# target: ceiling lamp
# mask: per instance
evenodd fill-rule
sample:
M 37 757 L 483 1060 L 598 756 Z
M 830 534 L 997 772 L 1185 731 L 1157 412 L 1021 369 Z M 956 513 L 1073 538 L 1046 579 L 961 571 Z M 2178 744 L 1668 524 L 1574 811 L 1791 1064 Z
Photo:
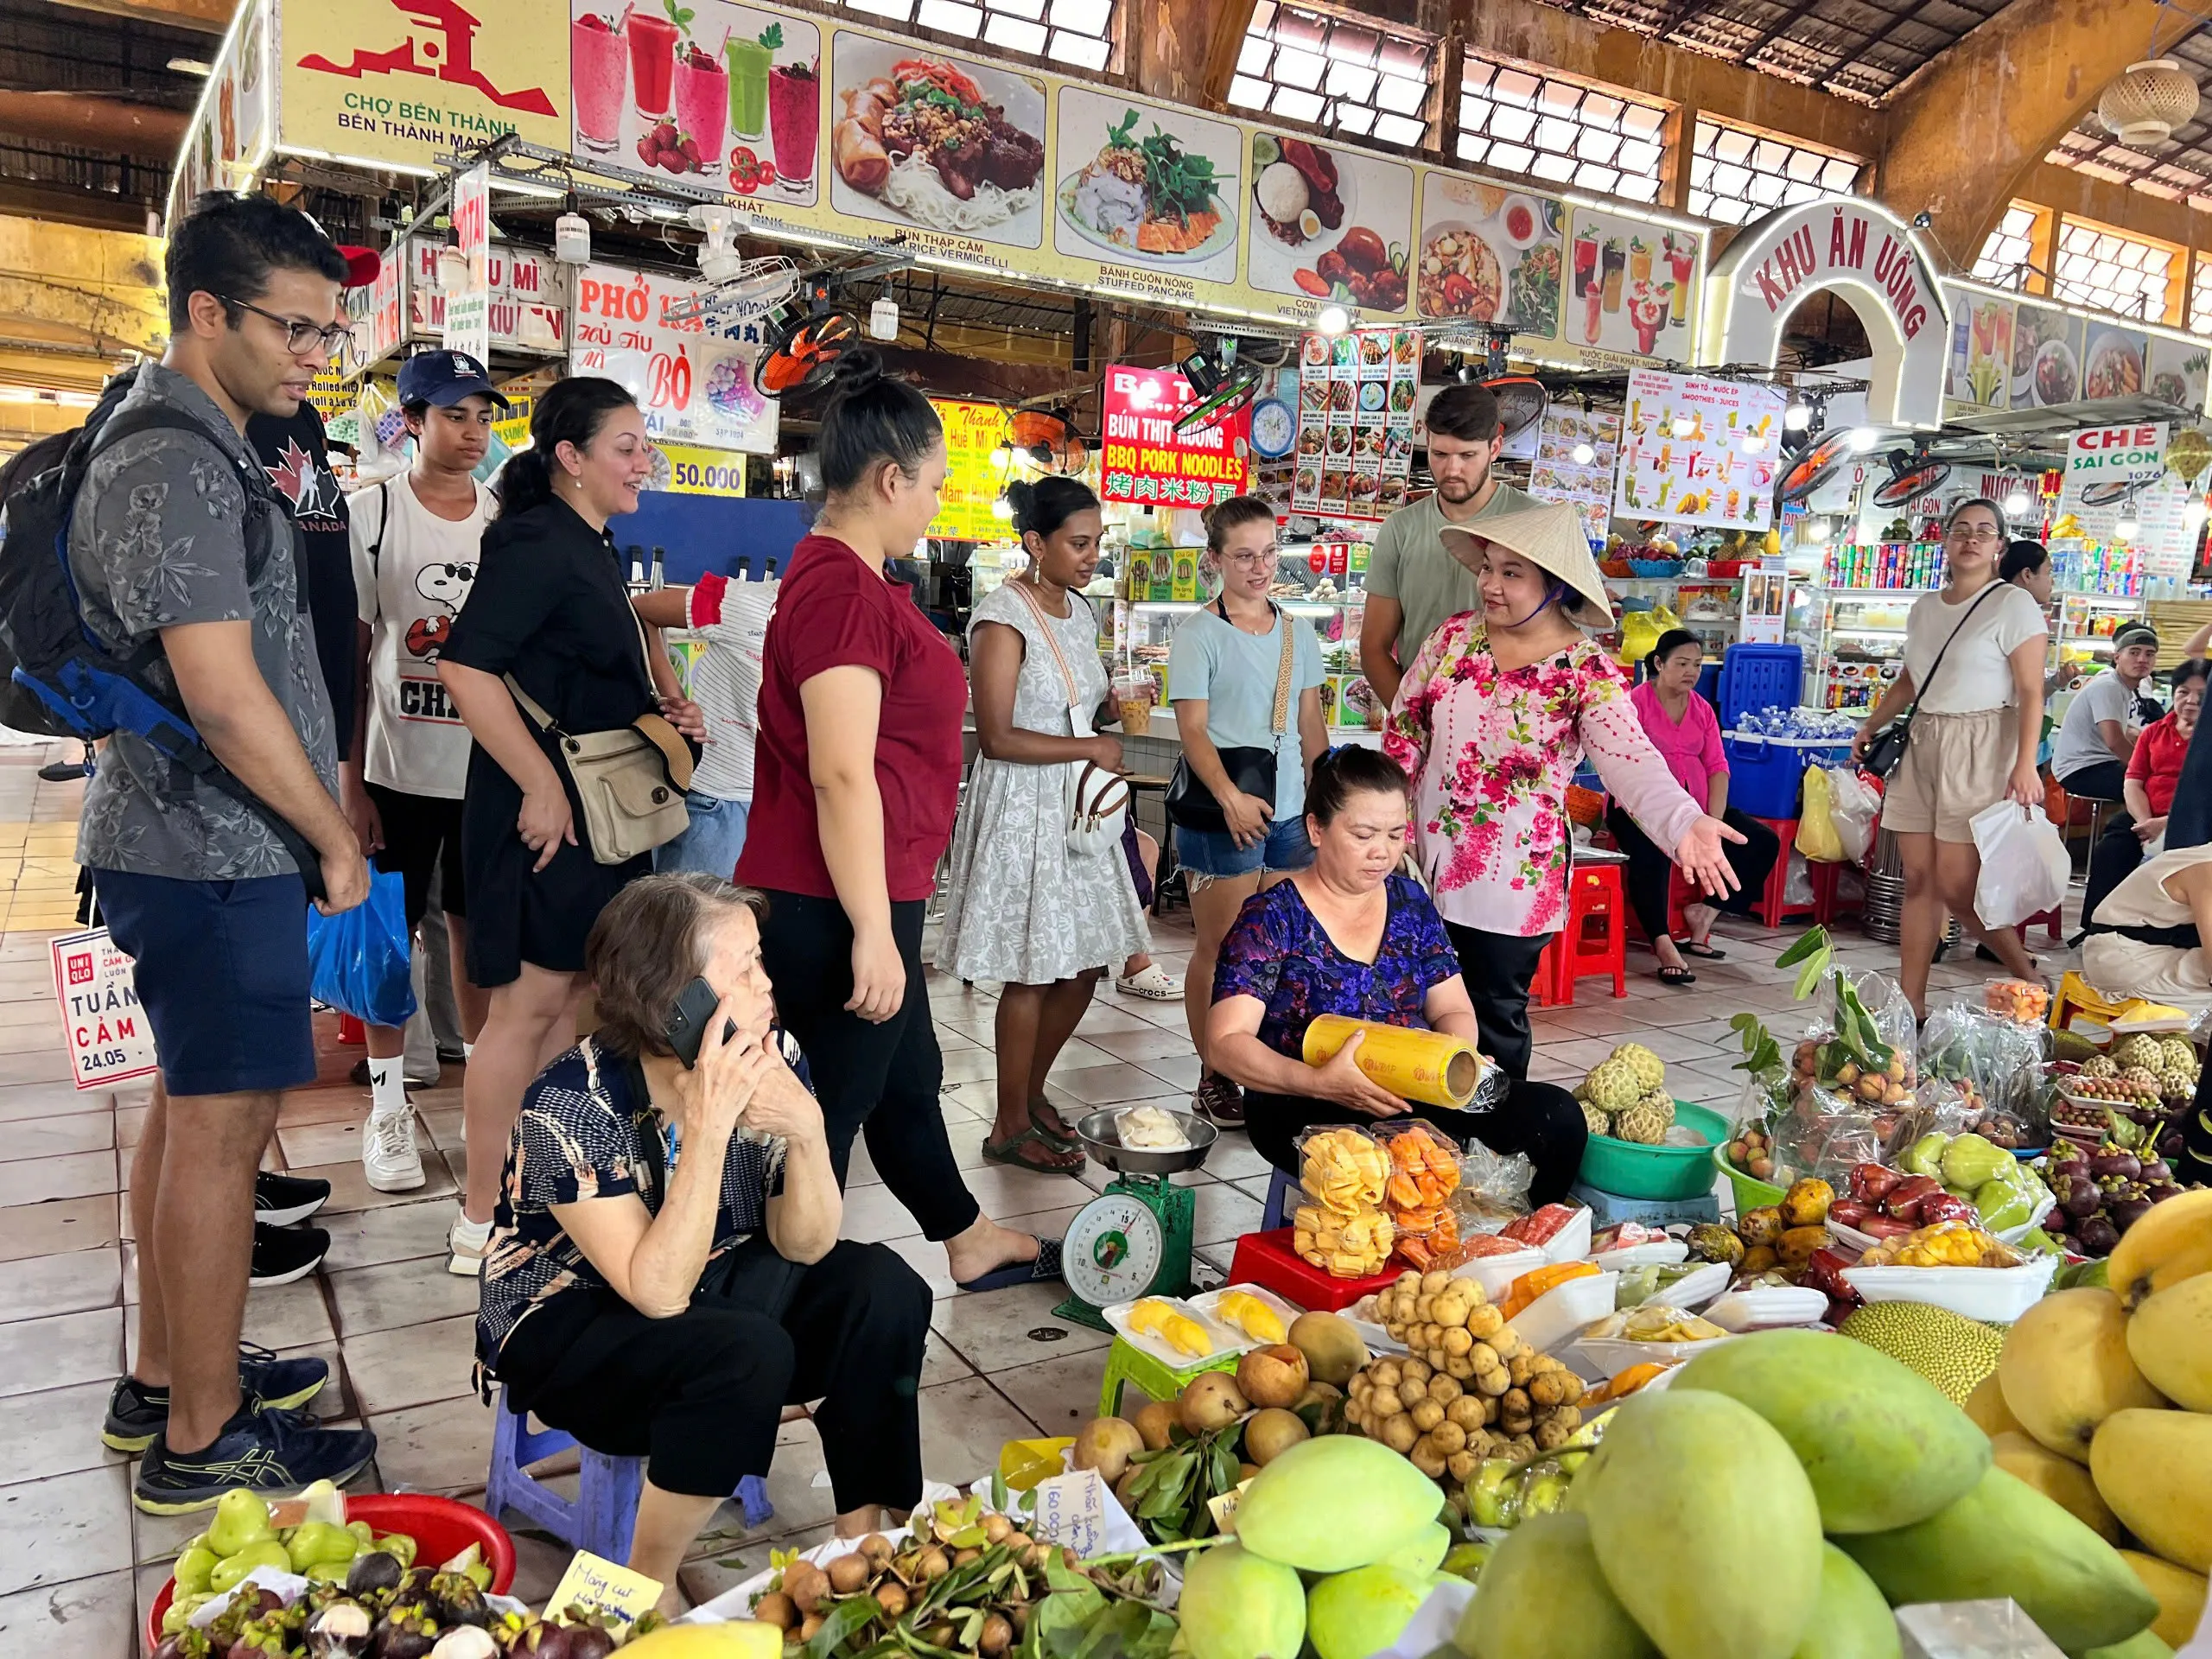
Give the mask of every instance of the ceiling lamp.
M 2200 88 L 2196 81 L 2175 59 L 2159 58 L 2135 63 L 2106 87 L 2098 102 L 2097 113 L 2100 123 L 2122 143 L 2138 147 L 2164 143 L 2177 129 L 2194 118 L 2200 102 Z

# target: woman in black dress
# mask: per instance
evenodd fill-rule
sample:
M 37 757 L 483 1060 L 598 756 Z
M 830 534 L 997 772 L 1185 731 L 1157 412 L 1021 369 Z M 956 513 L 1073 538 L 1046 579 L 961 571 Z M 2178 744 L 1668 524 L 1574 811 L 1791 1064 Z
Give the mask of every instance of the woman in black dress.
M 652 460 L 641 415 L 623 387 L 601 378 L 559 382 L 534 407 L 531 448 L 507 462 L 499 482 L 501 517 L 485 531 L 476 581 L 438 660 L 439 677 L 474 740 L 462 814 L 463 863 L 471 897 L 470 976 L 490 993 L 490 1014 L 466 1071 L 463 1107 L 469 1170 L 461 1208 L 449 1235 L 451 1272 L 476 1275 L 486 1249 L 501 1166 L 525 1087 L 574 1038 L 587 938 L 602 907 L 625 883 L 651 870 L 650 855 L 602 865 L 585 842 L 585 815 L 565 768 L 503 682 L 510 676 L 563 732 L 618 731 L 657 708 L 695 740 L 704 729 L 692 704 L 658 700 L 607 520 L 635 510 Z

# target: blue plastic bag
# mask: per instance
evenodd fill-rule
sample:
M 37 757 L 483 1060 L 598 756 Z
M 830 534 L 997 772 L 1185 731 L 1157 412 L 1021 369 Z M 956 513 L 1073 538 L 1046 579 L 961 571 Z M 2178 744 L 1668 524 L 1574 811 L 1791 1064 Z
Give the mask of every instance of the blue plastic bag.
M 404 916 L 404 881 L 401 873 L 371 871 L 370 893 L 363 904 L 332 918 L 310 906 L 306 913 L 312 998 L 372 1025 L 404 1027 L 416 1007 L 410 976 L 410 932 Z

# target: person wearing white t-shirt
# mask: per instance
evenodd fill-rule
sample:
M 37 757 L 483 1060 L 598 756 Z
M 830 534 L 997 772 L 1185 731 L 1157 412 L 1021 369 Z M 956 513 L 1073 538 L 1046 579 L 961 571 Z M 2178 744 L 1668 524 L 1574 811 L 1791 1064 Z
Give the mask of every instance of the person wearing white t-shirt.
M 2160 644 L 2156 632 L 2145 624 L 2122 626 L 2114 637 L 2112 666 L 2089 681 L 2074 698 L 2060 725 L 2050 760 L 2053 774 L 2069 796 L 2117 803 L 2122 800 L 2126 764 L 2145 721 L 2139 710 L 2142 685 L 2155 668 Z
M 1900 983 L 1916 1014 L 1924 1015 L 1928 976 L 1948 912 L 1970 928 L 2016 977 L 2032 980 L 2037 973 L 2016 929 L 1986 929 L 1973 911 L 1980 865 L 1970 826 L 1974 816 L 2001 799 L 2039 807 L 2044 791 L 2035 762 L 2041 734 L 2047 622 L 2033 597 L 1997 574 L 2007 539 L 2001 510 L 1978 497 L 1954 509 L 1945 531 L 1946 580 L 1943 588 L 1916 601 L 1909 615 L 1903 668 L 1853 739 L 1853 760 L 1861 759 L 1868 744 L 1909 702 L 1915 709 L 1904 758 L 1889 781 L 1880 821 L 1897 839 L 1906 888 L 1900 924 Z
M 709 571 L 690 587 L 665 587 L 633 597 L 632 605 L 641 620 L 657 631 L 651 656 L 658 690 L 666 696 L 680 694 L 665 651 L 658 648 L 658 629 L 689 628 L 704 645 L 692 664 L 688 693 L 703 715 L 708 734 L 687 796 L 688 830 L 655 851 L 656 871 L 697 871 L 730 880 L 745 841 L 753 785 L 753 766 L 766 630 L 775 605 L 779 582 L 738 581 Z
M 410 939 L 423 919 L 433 874 L 440 880 L 466 1054 L 484 1026 L 487 998 L 467 976 L 467 902 L 461 849 L 461 812 L 472 739 L 437 676 L 437 658 L 473 584 L 493 497 L 472 475 L 486 452 L 493 423 L 506 404 L 474 357 L 437 350 L 408 359 L 397 378 L 402 410 L 417 451 L 408 473 L 359 491 L 352 499 L 351 534 L 362 682 L 349 760 L 341 769 L 341 794 L 358 836 L 379 870 L 403 875 Z M 411 1191 L 425 1180 L 403 1074 L 404 1027 L 370 1026 L 366 1033 L 372 1109 L 361 1139 L 365 1179 L 378 1192 Z

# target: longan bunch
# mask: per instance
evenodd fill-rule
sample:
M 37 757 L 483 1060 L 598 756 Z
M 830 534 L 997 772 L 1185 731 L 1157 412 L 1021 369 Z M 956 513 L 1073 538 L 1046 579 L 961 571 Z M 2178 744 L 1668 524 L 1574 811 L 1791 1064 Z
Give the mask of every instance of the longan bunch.
M 1465 1482 L 1485 1456 L 1526 1458 L 1565 1446 L 1580 1421 L 1585 1384 L 1558 1359 L 1535 1352 L 1504 1320 L 1475 1281 L 1435 1271 L 1405 1274 L 1377 1299 L 1386 1330 L 1414 1351 L 1406 1358 L 1380 1358 L 1353 1377 L 1344 1413 L 1349 1424 L 1406 1456 L 1431 1478 Z

